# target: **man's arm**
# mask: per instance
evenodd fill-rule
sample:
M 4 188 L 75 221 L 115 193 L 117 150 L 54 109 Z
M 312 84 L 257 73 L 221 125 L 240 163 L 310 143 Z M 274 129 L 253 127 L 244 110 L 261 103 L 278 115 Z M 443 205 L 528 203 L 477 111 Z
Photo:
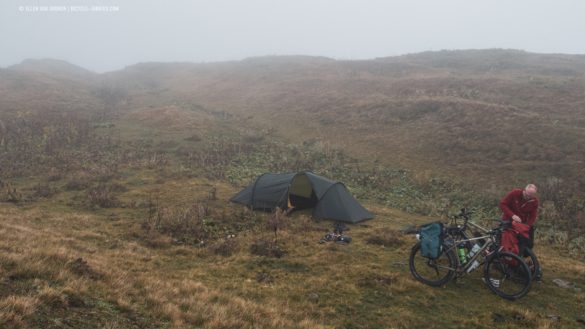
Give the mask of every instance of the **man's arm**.
M 536 204 L 532 211 L 530 213 L 528 218 L 527 219 L 526 224 L 530 225 L 531 226 L 535 223 L 538 212 L 539 203 L 538 199 L 536 199 L 533 201 L 537 203 Z
M 510 203 L 513 198 L 513 195 L 514 191 L 510 191 L 500 202 L 500 208 L 503 212 L 505 216 L 503 216 L 507 219 L 510 219 L 515 215 L 513 211 L 509 208 L 508 204 Z

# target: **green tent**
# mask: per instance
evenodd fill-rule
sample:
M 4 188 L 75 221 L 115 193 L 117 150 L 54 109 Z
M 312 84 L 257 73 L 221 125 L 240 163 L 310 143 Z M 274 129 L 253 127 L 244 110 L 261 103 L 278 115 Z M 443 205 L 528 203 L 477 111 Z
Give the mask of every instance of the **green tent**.
M 333 181 L 310 172 L 306 172 L 277 174 L 271 173 L 266 173 L 260 176 L 250 185 L 230 199 L 233 202 L 244 204 L 253 209 L 272 210 L 278 207 L 285 209 L 292 207 L 298 209 L 313 208 L 313 216 L 316 218 L 329 219 L 351 223 L 355 223 L 375 217 L 361 205 L 349 192 L 343 183 Z

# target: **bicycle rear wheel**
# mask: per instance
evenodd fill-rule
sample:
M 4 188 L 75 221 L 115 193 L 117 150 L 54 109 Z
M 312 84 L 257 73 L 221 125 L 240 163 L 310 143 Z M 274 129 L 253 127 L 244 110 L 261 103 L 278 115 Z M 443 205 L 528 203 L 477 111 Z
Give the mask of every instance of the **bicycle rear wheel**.
M 455 273 L 457 262 L 453 253 L 449 251 L 446 245 L 442 244 L 443 252 L 435 259 L 430 259 L 422 256 L 420 246 L 421 248 L 421 243 L 419 242 L 412 248 L 409 261 L 410 270 L 413 276 L 419 281 L 431 286 L 441 286 L 452 280 Z
M 484 269 L 484 279 L 489 289 L 500 297 L 510 300 L 516 300 L 526 295 L 530 289 L 532 280 L 530 269 L 526 264 L 521 257 L 512 253 L 504 252 L 496 252 L 487 259 Z

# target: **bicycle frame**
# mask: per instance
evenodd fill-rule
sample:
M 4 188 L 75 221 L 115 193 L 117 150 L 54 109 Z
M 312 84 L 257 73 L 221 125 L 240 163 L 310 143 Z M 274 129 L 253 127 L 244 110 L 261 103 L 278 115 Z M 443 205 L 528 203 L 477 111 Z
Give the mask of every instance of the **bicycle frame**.
M 471 224 L 469 225 L 473 226 L 484 233 L 486 233 L 490 231 L 490 230 L 479 225 L 471 221 L 467 221 L 467 224 Z
M 487 234 L 482 236 L 466 239 L 457 240 L 453 239 L 453 245 L 449 249 L 443 252 L 454 252 L 455 248 L 461 243 L 470 242 L 480 240 L 485 240 L 485 242 L 475 254 L 469 259 L 468 259 L 466 264 L 462 265 L 460 262 L 459 257 L 456 257 L 459 265 L 457 268 L 448 268 L 452 270 L 455 270 L 459 277 L 460 276 L 469 273 L 480 267 L 478 266 L 473 270 L 468 272 L 468 270 L 476 260 L 479 262 L 479 266 L 483 264 L 485 259 L 495 251 L 483 253 L 496 243 L 496 241 L 493 234 Z M 479 258 L 484 254 L 485 254 L 484 260 L 479 261 Z M 497 251 L 502 248 L 499 248 Z M 471 223 L 475 225 L 477 224 Z

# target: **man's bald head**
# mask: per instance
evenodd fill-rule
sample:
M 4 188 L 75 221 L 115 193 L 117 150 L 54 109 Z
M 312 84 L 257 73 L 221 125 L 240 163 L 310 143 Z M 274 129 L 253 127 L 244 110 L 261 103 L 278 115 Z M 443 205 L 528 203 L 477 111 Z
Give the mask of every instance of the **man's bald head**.
M 534 198 L 536 195 L 537 191 L 537 187 L 533 184 L 529 184 L 525 187 L 524 191 L 524 195 L 528 198 Z

